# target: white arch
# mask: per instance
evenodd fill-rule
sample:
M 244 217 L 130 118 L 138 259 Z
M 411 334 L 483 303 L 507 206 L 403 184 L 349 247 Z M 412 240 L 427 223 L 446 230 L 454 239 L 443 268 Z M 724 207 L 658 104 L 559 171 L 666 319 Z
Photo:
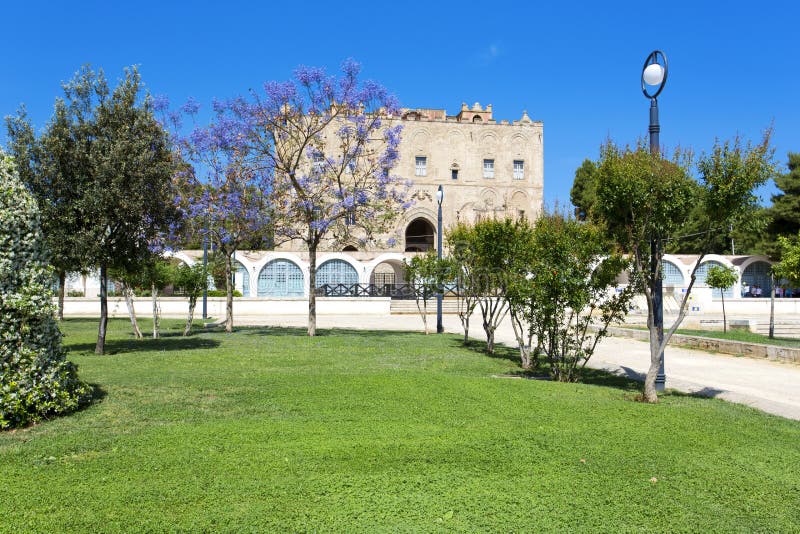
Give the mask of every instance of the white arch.
M 308 282 L 310 278 L 309 273 L 309 263 L 301 258 L 296 254 L 290 252 L 276 251 L 269 251 L 261 258 L 253 264 L 254 280 L 256 289 L 255 293 L 257 294 L 258 278 L 261 272 L 266 265 L 272 261 L 281 259 L 289 261 L 293 263 L 299 267 L 303 275 L 303 296 L 308 298 Z M 253 283 L 251 280 L 251 294 Z
M 169 257 L 177 259 L 183 262 L 189 266 L 193 266 L 198 260 L 194 260 L 183 251 L 166 251 L 163 255 L 169 258 Z
M 405 265 L 406 261 L 406 256 L 401 253 L 393 253 L 385 253 L 378 256 L 365 264 L 366 269 L 365 282 L 362 282 L 368 284 L 375 269 L 380 264 L 389 261 L 396 261 Z

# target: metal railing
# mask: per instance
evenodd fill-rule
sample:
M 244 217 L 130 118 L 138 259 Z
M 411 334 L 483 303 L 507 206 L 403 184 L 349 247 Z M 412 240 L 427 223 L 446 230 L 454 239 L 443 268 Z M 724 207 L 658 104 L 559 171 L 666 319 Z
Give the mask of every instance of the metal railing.
M 389 297 L 393 299 L 404 300 L 416 299 L 419 294 L 425 288 L 409 284 L 324 284 L 316 289 L 316 295 L 322 297 Z M 457 286 L 446 285 L 443 294 L 446 297 L 459 297 L 459 292 Z M 424 298 L 434 298 L 437 292 L 429 292 Z

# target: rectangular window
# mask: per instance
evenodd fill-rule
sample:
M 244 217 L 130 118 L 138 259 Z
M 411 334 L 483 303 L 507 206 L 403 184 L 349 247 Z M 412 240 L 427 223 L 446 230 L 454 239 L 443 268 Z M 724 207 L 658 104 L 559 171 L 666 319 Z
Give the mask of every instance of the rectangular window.
M 451 176 L 452 180 L 457 180 L 458 178 L 458 169 L 452 169 L 451 172 Z
M 427 157 L 415 157 L 415 176 L 427 176 Z
M 494 179 L 494 159 L 483 159 L 483 177 L 486 179 Z
M 349 210 L 345 215 L 345 224 L 349 226 L 351 225 L 355 225 L 356 221 L 355 211 Z
M 520 160 L 514 160 L 513 165 L 513 178 L 516 180 L 520 180 L 524 179 L 524 162 Z

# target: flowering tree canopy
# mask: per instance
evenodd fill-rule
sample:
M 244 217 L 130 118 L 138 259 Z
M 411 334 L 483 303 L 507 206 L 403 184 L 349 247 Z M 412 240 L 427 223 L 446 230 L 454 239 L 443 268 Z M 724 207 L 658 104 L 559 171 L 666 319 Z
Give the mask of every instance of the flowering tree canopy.
M 409 183 L 391 173 L 399 158 L 400 126 L 389 125 L 386 120 L 399 112 L 397 100 L 382 86 L 372 81 L 358 82 L 360 67 L 356 62 L 347 59 L 342 65 L 341 77 L 328 76 L 322 68 L 298 67 L 291 81 L 265 83 L 262 91 L 224 103 L 224 116 L 231 138 L 246 145 L 240 153 L 251 171 L 261 173 L 268 178 L 269 204 L 276 241 L 301 241 L 308 247 L 310 259 L 309 300 L 309 335 L 315 335 L 315 307 L 316 251 L 321 242 L 328 239 L 332 244 L 356 241 L 362 244 L 374 242 L 378 234 L 389 231 L 400 206 L 406 204 Z

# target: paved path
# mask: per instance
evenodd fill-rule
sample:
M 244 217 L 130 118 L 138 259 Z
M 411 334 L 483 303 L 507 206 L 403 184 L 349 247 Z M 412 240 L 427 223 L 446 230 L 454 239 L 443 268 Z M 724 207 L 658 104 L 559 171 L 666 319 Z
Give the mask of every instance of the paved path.
M 752 406 L 767 412 L 800 421 L 800 365 L 709 353 L 685 348 L 668 347 L 666 354 L 667 387 L 686 392 L 702 394 Z M 630 339 L 609 337 L 602 341 L 589 365 L 641 379 L 649 366 L 649 347 L 647 343 Z M 342 328 L 388 330 L 422 330 L 422 321 L 418 315 L 392 315 L 388 316 L 318 316 L 318 328 Z M 273 316 L 235 317 L 236 324 L 305 327 L 306 316 Z M 498 330 L 496 336 L 498 342 L 511 346 L 516 346 L 510 323 L 506 320 Z M 463 333 L 457 316 L 444 315 L 444 327 L 447 332 Z M 483 334 L 479 319 L 472 322 L 471 336 L 481 340 Z M 429 326 L 435 329 L 435 317 L 429 318 Z

